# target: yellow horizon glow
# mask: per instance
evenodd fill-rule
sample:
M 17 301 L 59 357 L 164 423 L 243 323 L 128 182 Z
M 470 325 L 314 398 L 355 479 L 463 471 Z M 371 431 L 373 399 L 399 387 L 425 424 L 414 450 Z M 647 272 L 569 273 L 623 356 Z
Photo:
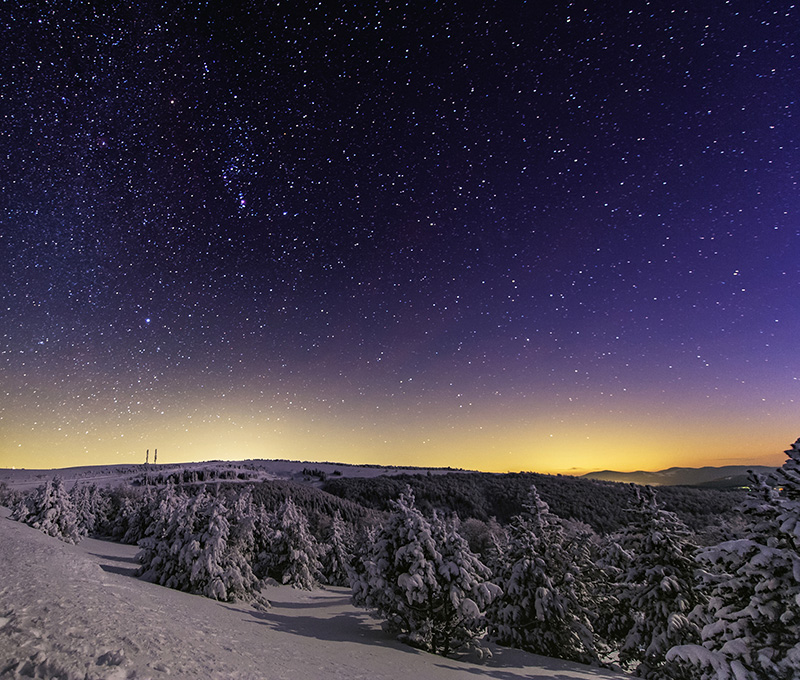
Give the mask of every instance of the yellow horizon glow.
M 310 410 L 266 415 L 249 401 L 179 409 L 164 415 L 150 413 L 116 422 L 88 425 L 75 414 L 56 423 L 32 423 L 19 413 L 0 424 L 0 468 L 53 469 L 86 465 L 133 464 L 144 463 L 145 451 L 159 449 L 159 463 L 183 463 L 216 460 L 278 459 L 407 467 L 455 468 L 492 472 L 534 472 L 577 475 L 605 469 L 627 472 L 682 467 L 737 465 L 783 465 L 784 451 L 797 436 L 786 427 L 788 414 L 766 414 L 756 421 L 739 413 L 712 413 L 690 409 L 655 416 L 647 412 L 609 413 L 588 407 L 567 415 L 556 410 L 534 414 L 499 408 L 474 409 L 468 413 L 439 409 L 429 414 L 394 412 L 378 416 L 373 412 L 321 413 Z

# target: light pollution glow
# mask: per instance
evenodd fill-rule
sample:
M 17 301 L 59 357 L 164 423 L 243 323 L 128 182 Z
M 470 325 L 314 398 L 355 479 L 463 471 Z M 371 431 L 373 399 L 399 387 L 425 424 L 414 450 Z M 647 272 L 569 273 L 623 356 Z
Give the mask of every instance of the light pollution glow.
M 212 406 L 177 407 L 164 414 L 142 413 L 117 422 L 95 423 L 76 412 L 53 421 L 31 420 L 21 413 L 7 414 L 0 425 L 0 467 L 46 468 L 143 462 L 146 449 L 158 449 L 161 464 L 210 460 L 277 459 L 424 467 L 447 467 L 495 472 L 534 471 L 547 473 L 580 474 L 599 469 L 656 470 L 674 466 L 735 465 L 781 465 L 784 460 L 783 450 L 796 434 L 785 427 L 792 410 L 768 414 L 724 413 L 695 405 L 658 414 L 649 409 L 613 413 L 590 407 L 569 414 L 556 410 L 524 413 L 519 409 L 473 408 L 466 413 L 438 408 L 429 414 L 351 412 L 345 417 L 332 415 L 329 409 L 315 413 L 312 408 L 266 415 L 250 403 L 221 402 Z

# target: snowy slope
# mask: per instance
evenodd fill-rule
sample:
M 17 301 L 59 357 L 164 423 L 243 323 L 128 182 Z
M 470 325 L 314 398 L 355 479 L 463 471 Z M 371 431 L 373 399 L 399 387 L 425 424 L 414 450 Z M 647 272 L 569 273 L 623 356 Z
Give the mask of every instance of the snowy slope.
M 35 488 L 56 476 L 60 477 L 69 489 L 77 482 L 102 486 L 116 486 L 148 473 L 154 474 L 185 470 L 208 470 L 244 472 L 253 481 L 282 479 L 320 483 L 317 478 L 309 478 L 302 472 L 306 469 L 316 470 L 331 476 L 358 477 L 374 477 L 382 475 L 421 474 L 444 474 L 461 471 L 448 468 L 417 468 L 368 465 L 355 465 L 338 463 L 277 460 L 216 461 L 150 465 L 138 465 L 128 464 L 89 466 L 54 469 L 26 469 L 0 468 L 0 483 L 4 483 L 11 489 L 23 491 Z
M 278 586 L 264 591 L 274 606 L 263 613 L 243 604 L 226 604 L 156 586 L 133 578 L 135 547 L 87 539 L 74 547 L 7 518 L 8 511 L 0 507 L 0 678 L 33 677 L 76 679 L 195 678 L 335 679 L 404 680 L 411 678 L 447 680 L 469 677 L 545 680 L 607 680 L 629 676 L 497 647 L 494 658 L 486 662 L 446 659 L 405 647 L 387 635 L 363 612 L 350 606 L 348 589 L 331 589 L 306 592 Z

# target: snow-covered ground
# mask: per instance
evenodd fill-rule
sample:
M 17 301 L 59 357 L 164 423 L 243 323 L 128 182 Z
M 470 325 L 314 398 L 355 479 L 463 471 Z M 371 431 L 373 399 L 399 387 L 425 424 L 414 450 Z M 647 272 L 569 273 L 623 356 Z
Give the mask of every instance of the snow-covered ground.
M 629 676 L 495 646 L 493 658 L 486 661 L 449 659 L 414 650 L 391 639 L 365 612 L 349 605 L 349 590 L 334 588 L 309 592 L 271 586 L 263 591 L 274 607 L 262 612 L 244 604 L 227 604 L 157 586 L 134 578 L 136 547 L 89 539 L 72 546 L 7 518 L 8 510 L 0 507 L 0 678 L 120 679 L 147 678 L 226 678 L 381 680 L 485 678 L 543 680 L 619 680 Z
M 116 486 L 146 474 L 166 474 L 179 470 L 208 470 L 244 472 L 252 480 L 294 480 L 321 483 L 317 477 L 309 477 L 302 472 L 306 469 L 324 472 L 327 476 L 360 477 L 373 477 L 381 475 L 420 474 L 443 474 L 459 471 L 446 468 L 408 468 L 371 465 L 355 465 L 326 462 L 312 462 L 281 460 L 246 460 L 242 461 L 211 461 L 188 463 L 137 465 L 131 464 L 88 466 L 57 469 L 26 469 L 0 468 L 0 483 L 4 483 L 11 489 L 25 491 L 36 487 L 58 475 L 69 489 L 77 482 L 102 486 Z

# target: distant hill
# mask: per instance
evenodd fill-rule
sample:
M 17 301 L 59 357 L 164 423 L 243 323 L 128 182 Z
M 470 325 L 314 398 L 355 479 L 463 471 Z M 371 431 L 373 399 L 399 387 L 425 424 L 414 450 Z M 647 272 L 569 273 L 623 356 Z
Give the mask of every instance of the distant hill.
M 627 484 L 595 478 L 531 473 L 486 473 L 430 468 L 403 468 L 276 460 L 248 460 L 244 461 L 212 461 L 180 464 L 93 466 L 56 470 L 18 470 L 0 469 L 0 493 L 30 491 L 57 474 L 69 489 L 75 484 L 95 484 L 101 487 L 142 489 L 171 483 L 191 489 L 204 485 L 231 493 L 249 486 L 255 499 L 268 510 L 274 510 L 289 496 L 304 509 L 314 530 L 322 534 L 335 510 L 347 521 L 357 525 L 391 509 L 391 503 L 410 485 L 423 512 L 457 513 L 461 519 L 505 524 L 521 512 L 532 484 L 553 513 L 565 519 L 586 523 L 600 534 L 616 532 L 629 521 L 624 510 L 634 496 L 634 490 Z M 663 479 L 668 471 L 661 473 L 637 473 L 652 477 L 639 483 L 653 483 L 652 475 L 659 474 L 657 499 L 665 509 L 676 513 L 692 529 L 699 532 L 714 531 L 720 519 L 731 515 L 744 498 L 744 492 L 729 487 L 702 488 L 675 485 L 686 484 L 686 479 Z M 635 481 L 630 473 L 593 473 L 623 476 L 622 482 Z M 720 479 L 720 468 L 707 468 L 715 470 L 711 480 Z
M 408 486 L 412 487 L 418 507 L 427 514 L 437 511 L 446 515 L 455 512 L 463 520 L 473 518 L 484 522 L 497 521 L 504 525 L 521 512 L 532 484 L 553 513 L 560 517 L 586 523 L 599 533 L 605 534 L 620 530 L 629 520 L 625 508 L 632 501 L 635 492 L 629 485 L 564 475 L 549 475 L 533 473 L 494 473 L 461 472 L 440 475 L 408 474 L 367 478 L 343 477 L 328 478 L 321 488 L 332 495 L 381 512 L 390 510 L 392 501 Z M 659 503 L 667 510 L 674 512 L 693 530 L 703 531 L 716 524 L 721 517 L 730 517 L 744 498 L 744 492 L 732 489 L 677 487 L 662 485 L 656 492 Z
M 57 469 L 0 468 L 0 484 L 5 484 L 12 489 L 23 490 L 35 488 L 55 475 L 59 476 L 69 488 L 76 483 L 93 483 L 103 486 L 114 486 L 124 483 L 140 484 L 145 477 L 156 483 L 165 483 L 167 478 L 173 477 L 172 481 L 197 482 L 202 477 L 207 481 L 218 480 L 229 480 L 236 477 L 250 481 L 269 480 L 291 480 L 310 483 L 320 486 L 325 478 L 342 476 L 355 477 L 370 477 L 407 474 L 448 474 L 457 471 L 451 468 L 430 468 L 348 464 L 344 463 L 296 461 L 277 459 L 264 460 L 213 461 L 149 464 L 117 464 L 73 467 Z
M 674 467 L 658 471 L 646 471 L 622 472 L 607 470 L 589 473 L 582 476 L 584 478 L 616 482 L 633 483 L 641 485 L 662 486 L 700 486 L 716 488 L 732 488 L 746 485 L 749 469 L 764 475 L 775 471 L 775 467 L 742 465 L 742 466 L 703 467 L 699 468 Z

